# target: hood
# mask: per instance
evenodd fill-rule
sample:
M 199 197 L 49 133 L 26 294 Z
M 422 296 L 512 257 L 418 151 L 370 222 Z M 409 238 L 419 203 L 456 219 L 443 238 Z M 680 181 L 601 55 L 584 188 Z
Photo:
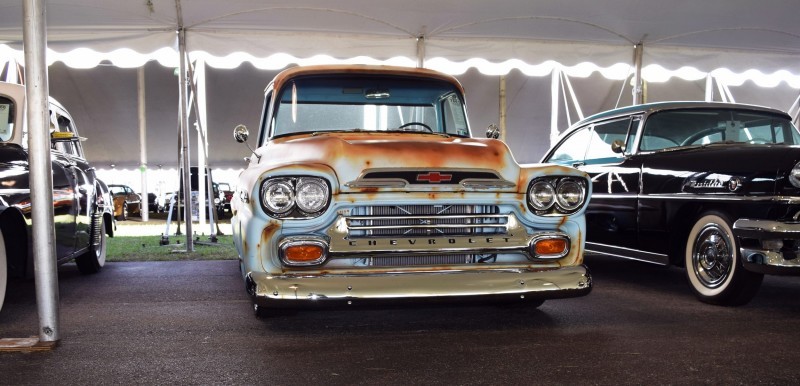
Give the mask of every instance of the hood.
M 329 133 L 288 137 L 276 139 L 255 152 L 262 157 L 258 164 L 268 169 L 291 165 L 325 165 L 334 171 L 342 191 L 354 191 L 376 185 L 372 183 L 405 180 L 422 190 L 429 190 L 434 186 L 440 190 L 461 188 L 460 180 L 491 179 L 506 181 L 505 188 L 512 189 L 519 176 L 520 168 L 506 145 L 499 140 L 452 137 L 428 134 L 367 132 L 369 133 Z

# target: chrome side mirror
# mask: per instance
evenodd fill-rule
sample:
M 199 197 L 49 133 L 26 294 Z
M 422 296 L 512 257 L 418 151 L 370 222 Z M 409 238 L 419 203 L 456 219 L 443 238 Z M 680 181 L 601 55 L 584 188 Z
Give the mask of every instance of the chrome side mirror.
M 234 128 L 233 135 L 235 139 L 238 143 L 241 143 L 246 142 L 249 136 L 249 132 L 246 126 L 242 124 L 239 124 Z
M 625 145 L 623 141 L 619 139 L 612 141 L 611 146 L 611 150 L 615 153 L 621 154 L 622 153 L 626 150 Z
M 495 124 L 491 124 L 487 127 L 486 136 L 487 138 L 498 139 L 500 136 L 500 128 Z

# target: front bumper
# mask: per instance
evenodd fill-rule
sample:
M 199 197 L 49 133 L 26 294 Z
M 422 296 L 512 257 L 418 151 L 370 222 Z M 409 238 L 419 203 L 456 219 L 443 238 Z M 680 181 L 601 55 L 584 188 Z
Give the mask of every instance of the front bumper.
M 786 222 L 770 220 L 748 219 L 738 219 L 733 226 L 733 231 L 740 243 L 740 253 L 745 268 L 751 271 L 769 274 L 800 275 L 800 259 L 798 255 L 800 244 L 800 222 Z
M 422 271 L 360 274 L 342 274 L 274 275 L 252 272 L 246 276 L 248 291 L 259 306 L 281 308 L 294 308 L 409 303 L 432 301 L 459 302 L 477 302 L 488 300 L 532 300 L 586 296 L 592 289 L 591 275 L 585 265 L 571 267 L 535 269 L 529 268 L 470 270 Z

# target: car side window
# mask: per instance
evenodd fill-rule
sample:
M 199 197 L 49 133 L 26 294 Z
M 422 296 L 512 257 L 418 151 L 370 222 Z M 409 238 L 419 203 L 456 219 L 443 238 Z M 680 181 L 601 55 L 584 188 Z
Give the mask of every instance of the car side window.
M 8 98 L 0 96 L 0 141 L 3 142 L 10 140 L 13 134 L 14 127 L 14 105 L 12 100 Z
M 586 150 L 590 140 L 591 130 L 591 126 L 585 126 L 575 131 L 556 148 L 547 162 L 550 162 L 562 164 L 571 164 L 577 162 L 582 162 L 585 158 Z
M 594 163 L 605 163 L 614 162 L 624 157 L 623 153 L 617 153 L 613 151 L 611 146 L 614 141 L 619 141 L 620 144 L 626 145 L 631 142 L 629 138 L 628 130 L 631 120 L 627 118 L 599 123 L 594 125 L 589 140 L 589 145 L 586 153 L 585 160 L 587 164 Z

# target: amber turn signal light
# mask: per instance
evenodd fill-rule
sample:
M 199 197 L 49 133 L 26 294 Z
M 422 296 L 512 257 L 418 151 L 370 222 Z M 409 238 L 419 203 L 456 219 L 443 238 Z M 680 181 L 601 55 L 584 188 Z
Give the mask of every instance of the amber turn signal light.
M 565 239 L 561 238 L 550 238 L 546 239 L 542 239 L 535 242 L 534 249 L 536 256 L 549 255 L 565 255 L 567 248 L 567 243 Z
M 324 251 L 323 247 L 316 245 L 294 245 L 287 247 L 284 251 L 284 257 L 287 261 L 294 262 L 307 262 L 320 260 L 323 257 Z

